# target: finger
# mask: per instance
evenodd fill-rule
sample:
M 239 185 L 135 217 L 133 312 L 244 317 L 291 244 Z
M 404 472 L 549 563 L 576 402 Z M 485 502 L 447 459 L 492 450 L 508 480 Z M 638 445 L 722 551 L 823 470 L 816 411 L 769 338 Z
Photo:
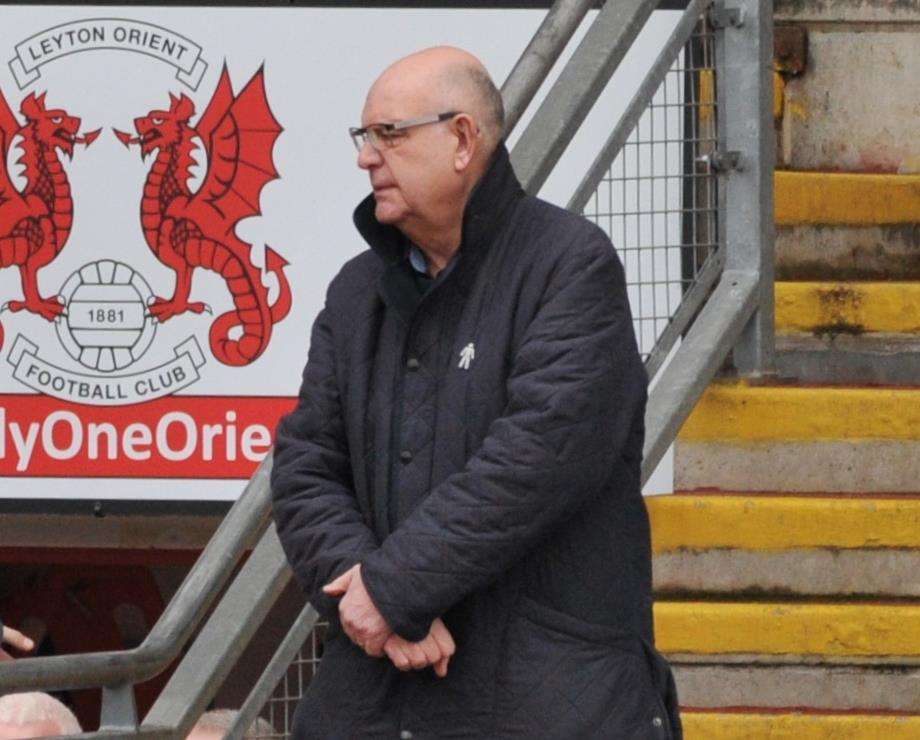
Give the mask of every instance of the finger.
M 446 626 L 439 619 L 432 624 L 431 635 L 437 642 L 440 648 L 442 655 L 451 656 L 455 653 L 456 647 L 452 636 Z
M 434 670 L 437 676 L 441 678 L 447 676 L 448 664 L 450 657 L 445 655 L 434 666 Z
M 424 652 L 418 643 L 407 643 L 407 653 L 413 669 L 420 670 L 428 666 L 429 664 Z
M 323 587 L 322 591 L 328 595 L 337 596 L 345 593 L 352 578 L 353 574 L 350 569 Z
M 425 655 L 427 665 L 433 665 L 439 661 L 442 657 L 442 653 L 440 647 L 433 637 L 429 634 L 419 645 Z
M 410 671 L 411 665 L 408 657 L 397 640 L 389 639 L 384 647 L 386 654 L 396 668 L 403 672 Z
M 34 643 L 31 639 L 15 629 L 8 627 L 3 627 L 3 641 L 12 646 L 22 651 L 31 651 L 34 647 Z

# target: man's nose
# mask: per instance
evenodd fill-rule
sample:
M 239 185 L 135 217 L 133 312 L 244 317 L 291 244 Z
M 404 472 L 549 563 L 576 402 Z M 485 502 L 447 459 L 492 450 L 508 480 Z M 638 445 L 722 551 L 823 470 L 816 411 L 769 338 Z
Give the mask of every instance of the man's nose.
M 382 163 L 382 157 L 380 153 L 369 141 L 365 141 L 359 151 L 357 161 L 359 168 L 367 170 Z

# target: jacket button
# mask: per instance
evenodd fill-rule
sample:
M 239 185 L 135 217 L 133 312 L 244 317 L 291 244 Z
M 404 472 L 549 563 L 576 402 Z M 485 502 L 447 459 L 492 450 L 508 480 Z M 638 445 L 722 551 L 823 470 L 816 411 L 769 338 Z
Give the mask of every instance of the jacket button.
M 413 736 L 412 732 L 408 730 L 402 730 L 399 736 L 401 740 L 412 740 Z
M 406 366 L 408 370 L 414 371 L 419 370 L 420 364 L 417 358 L 413 357 L 408 359 Z
M 657 716 L 653 718 L 652 723 L 654 727 L 659 728 L 663 726 L 663 722 L 661 718 Z
M 407 463 L 412 460 L 412 453 L 407 450 L 400 451 L 400 458 L 402 462 Z

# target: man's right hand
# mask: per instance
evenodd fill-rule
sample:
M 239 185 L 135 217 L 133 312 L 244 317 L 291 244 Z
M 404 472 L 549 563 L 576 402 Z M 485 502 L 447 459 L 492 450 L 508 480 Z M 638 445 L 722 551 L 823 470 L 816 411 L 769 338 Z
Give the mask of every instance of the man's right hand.
M 396 667 L 401 671 L 418 670 L 433 665 L 436 675 L 443 678 L 447 673 L 448 662 L 456 649 L 452 636 L 440 618 L 436 618 L 432 623 L 429 633 L 421 642 L 410 642 L 395 634 L 391 634 L 384 645 L 384 651 Z

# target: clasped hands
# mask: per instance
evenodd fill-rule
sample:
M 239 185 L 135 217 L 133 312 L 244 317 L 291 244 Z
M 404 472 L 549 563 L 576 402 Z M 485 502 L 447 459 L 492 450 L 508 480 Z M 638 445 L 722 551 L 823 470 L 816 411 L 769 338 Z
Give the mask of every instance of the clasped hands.
M 433 621 L 428 635 L 420 642 L 410 642 L 394 633 L 373 602 L 361 579 L 360 564 L 356 565 L 323 587 L 323 592 L 330 596 L 340 596 L 339 613 L 343 629 L 353 643 L 362 648 L 369 656 L 382 658 L 385 654 L 399 670 L 405 671 L 433 666 L 435 673 L 440 677 L 446 676 L 448 663 L 455 650 L 453 639 L 440 617 Z

